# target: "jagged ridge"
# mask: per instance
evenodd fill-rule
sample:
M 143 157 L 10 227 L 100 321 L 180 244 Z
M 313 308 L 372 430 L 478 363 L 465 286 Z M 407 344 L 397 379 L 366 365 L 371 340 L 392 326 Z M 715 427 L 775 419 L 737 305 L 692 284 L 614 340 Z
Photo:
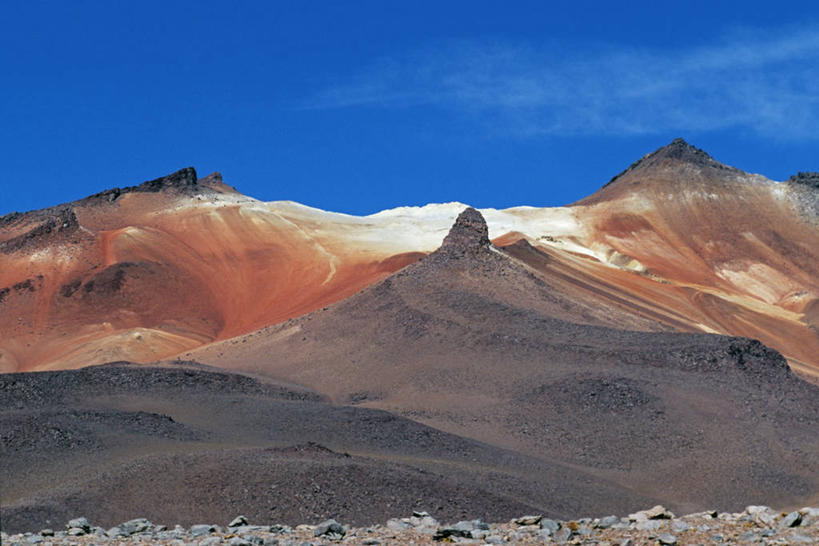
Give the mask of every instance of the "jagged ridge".
M 788 183 L 800 185 L 815 189 L 819 189 L 819 172 L 803 172 L 799 171 L 796 175 L 792 175 L 787 181 Z
M 212 173 L 203 178 L 197 178 L 195 167 L 186 167 L 168 175 L 144 182 L 138 185 L 123 187 L 114 187 L 65 204 L 21 213 L 16 211 L 0 216 L 0 227 L 4 227 L 26 218 L 37 217 L 49 217 L 60 214 L 65 210 L 74 206 L 87 206 L 102 202 L 114 202 L 123 195 L 130 193 L 155 193 L 167 191 L 190 195 L 198 193 L 221 192 L 217 187 L 222 186 L 236 191 L 235 188 L 224 185 L 221 174 L 217 172 Z
M 78 201 L 77 204 L 89 204 L 101 201 L 113 202 L 123 195 L 129 193 L 157 193 L 163 191 L 179 192 L 186 195 L 211 191 L 215 191 L 213 185 L 222 183 L 221 173 L 215 172 L 201 179 L 197 178 L 196 170 L 192 167 L 186 167 L 168 175 L 133 186 L 121 188 L 117 187 L 94 194 Z

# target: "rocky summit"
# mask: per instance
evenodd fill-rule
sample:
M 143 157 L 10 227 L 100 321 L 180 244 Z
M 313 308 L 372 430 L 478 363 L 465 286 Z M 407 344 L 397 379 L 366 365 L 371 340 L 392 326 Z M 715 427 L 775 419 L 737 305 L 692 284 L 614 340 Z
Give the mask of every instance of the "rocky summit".
M 460 253 L 487 248 L 490 244 L 488 227 L 484 218 L 476 209 L 469 207 L 459 214 L 448 234 L 444 239 L 440 248 L 440 252 Z

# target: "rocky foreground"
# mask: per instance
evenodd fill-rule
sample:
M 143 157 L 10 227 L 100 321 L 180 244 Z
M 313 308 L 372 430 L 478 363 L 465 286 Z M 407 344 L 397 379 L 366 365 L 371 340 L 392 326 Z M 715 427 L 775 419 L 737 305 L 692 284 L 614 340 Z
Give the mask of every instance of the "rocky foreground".
M 601 518 L 558 521 L 535 515 L 522 516 L 505 523 L 488 524 L 480 520 L 463 521 L 444 526 L 426 512 L 414 512 L 411 518 L 391 519 L 384 525 L 356 528 L 347 527 L 332 519 L 317 525 L 299 525 L 294 528 L 282 525 L 251 525 L 244 516 L 238 516 L 226 526 L 199 524 L 186 529 L 178 525 L 172 529 L 151 522 L 143 518 L 131 520 L 107 530 L 93 525 L 84 516 L 70 520 L 64 530 L 55 531 L 51 529 L 12 535 L 2 534 L 2 544 L 12 546 L 39 544 L 43 546 L 121 543 L 213 546 L 217 545 L 244 546 L 345 544 L 368 545 L 413 544 L 433 544 L 437 542 L 452 542 L 472 544 L 540 544 L 544 543 L 612 545 L 626 546 L 642 544 L 678 545 L 689 544 L 819 544 L 819 508 L 808 507 L 782 514 L 766 506 L 750 506 L 740 513 L 703 512 L 677 517 L 660 505 L 625 517 L 610 516 Z

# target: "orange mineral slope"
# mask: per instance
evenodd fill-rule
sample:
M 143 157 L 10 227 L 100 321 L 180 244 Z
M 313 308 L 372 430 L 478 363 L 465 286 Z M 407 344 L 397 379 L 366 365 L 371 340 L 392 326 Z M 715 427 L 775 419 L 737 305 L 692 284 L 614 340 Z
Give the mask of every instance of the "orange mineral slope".
M 717 333 L 755 338 L 783 353 L 795 371 L 811 381 L 819 379 L 819 183 L 819 175 L 803 174 L 782 184 L 723 165 L 679 139 L 640 160 L 592 196 L 570 206 L 550 208 L 518 207 L 504 210 L 482 209 L 493 241 L 506 257 L 526 266 L 560 297 L 596 311 L 568 320 L 628 329 Z M 465 205 L 449 204 L 380 212 L 406 225 L 422 217 L 430 235 L 439 234 L 437 242 L 419 238 L 416 249 L 430 252 L 442 241 L 444 231 Z M 215 365 L 241 366 L 244 338 L 192 353 L 192 357 L 208 356 Z M 505 303 L 539 310 L 538 301 Z M 503 290 L 491 289 L 496 298 Z M 224 360 L 214 356 L 224 351 Z
M 436 249 L 465 205 L 457 203 L 398 208 L 363 217 L 326 212 L 289 202 L 264 203 L 240 194 L 222 183 L 218 174 L 198 180 L 192 168 L 131 188 L 110 190 L 60 207 L 0 218 L 0 371 L 70 368 L 121 359 L 143 362 L 187 354 L 190 350 L 313 311 L 352 294 Z M 569 207 L 482 209 L 491 237 L 509 259 L 516 260 L 564 296 L 597 311 L 589 315 L 589 322 L 630 329 L 697 331 L 753 337 L 783 353 L 797 372 L 819 378 L 819 175 L 806 174 L 781 184 L 722 164 L 679 139 L 633 164 L 595 194 Z
M 7 215 L 0 220 L 0 372 L 71 368 L 117 360 L 152 361 L 305 313 L 345 297 L 417 259 L 406 237 L 369 232 L 365 221 L 285 202 L 265 204 L 244 196 L 223 184 L 218 173 L 198 180 L 194 169 L 187 169 L 132 188 L 110 190 L 82 200 L 46 210 Z
M 804 173 L 782 184 L 726 166 L 679 139 L 640 160 L 593 195 L 565 209 L 575 221 L 577 229 L 554 229 L 545 224 L 538 230 L 524 229 L 543 219 L 547 209 L 517 209 L 519 235 L 510 234 L 503 238 L 506 245 L 524 237 L 534 248 L 529 251 L 509 246 L 507 250 L 562 285 L 584 295 L 614 302 L 680 330 L 713 332 L 755 338 L 783 353 L 797 372 L 817 378 L 819 367 L 819 176 Z

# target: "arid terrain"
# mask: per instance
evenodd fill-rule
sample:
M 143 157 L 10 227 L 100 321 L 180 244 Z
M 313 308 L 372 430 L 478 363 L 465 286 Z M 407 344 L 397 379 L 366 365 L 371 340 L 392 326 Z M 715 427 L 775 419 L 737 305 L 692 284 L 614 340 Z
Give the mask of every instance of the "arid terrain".
M 289 202 L 261 203 L 224 184 L 217 173 L 200 179 L 192 169 L 55 207 L 0 218 L 0 372 L 0 470 L 3 530 L 10 533 L 60 528 L 79 515 L 106 529 L 138 516 L 175 526 L 228 521 L 239 513 L 262 525 L 315 523 L 331 517 L 362 528 L 426 509 L 440 521 L 503 521 L 534 513 L 564 523 L 586 517 L 572 532 L 612 513 L 623 516 L 659 504 L 680 515 L 712 510 L 730 513 L 740 528 L 748 505 L 773 505 L 772 515 L 819 503 L 819 175 L 805 172 L 779 183 L 726 166 L 679 139 L 639 160 L 593 195 L 567 207 L 476 210 L 458 203 L 401 208 L 361 217 L 325 212 Z M 526 524 L 510 524 L 495 533 L 510 542 L 556 538 Z M 626 520 L 621 530 L 642 540 L 687 528 L 637 529 Z M 758 528 L 778 527 L 781 514 Z
M 223 183 L 217 172 L 200 180 L 191 168 L 137 186 L 115 189 L 49 209 L 0 217 L 0 370 L 7 372 L 73 368 L 119 360 L 151 362 L 303 315 L 353 294 L 435 250 L 464 206 L 458 203 L 398 208 L 363 217 L 326 212 L 290 202 L 264 203 L 245 196 Z M 608 305 L 634 317 L 618 327 L 717 333 L 755 338 L 782 353 L 797 372 L 815 377 L 819 370 L 819 237 L 816 181 L 808 172 L 779 183 L 723 165 L 683 141 L 677 140 L 636 162 L 593 195 L 565 208 L 483 209 L 492 241 L 572 297 L 595 307 Z

